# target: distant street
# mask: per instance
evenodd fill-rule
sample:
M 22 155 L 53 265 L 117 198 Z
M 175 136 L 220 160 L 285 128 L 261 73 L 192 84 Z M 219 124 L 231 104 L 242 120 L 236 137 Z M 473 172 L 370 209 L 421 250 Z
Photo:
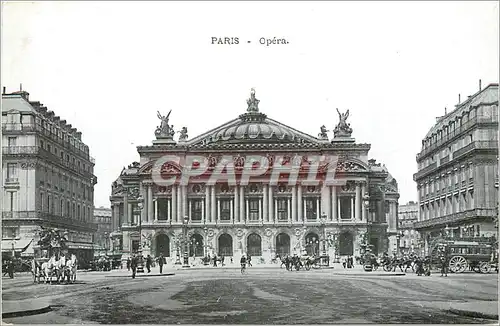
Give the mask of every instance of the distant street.
M 497 300 L 497 274 L 452 274 L 445 278 L 435 274 L 429 277 L 419 277 L 412 273 L 402 276 L 390 276 L 383 271 L 370 274 L 358 269 L 353 270 L 331 269 L 291 272 L 277 268 L 264 268 L 250 267 L 247 274 L 242 275 L 237 268 L 206 268 L 183 270 L 166 269 L 165 273 L 175 273 L 174 276 L 141 276 L 132 280 L 125 271 L 78 273 L 79 283 L 72 285 L 33 284 L 28 276 L 17 277 L 13 280 L 3 277 L 3 301 L 33 299 L 49 301 L 53 310 L 43 314 L 3 319 L 9 323 L 86 323 L 117 324 L 127 323 L 140 324 L 213 324 L 217 323 L 278 324 L 351 323 L 491 323 L 491 320 L 457 315 L 447 311 L 451 303 L 466 302 L 480 303 Z M 152 274 L 158 274 L 157 267 Z

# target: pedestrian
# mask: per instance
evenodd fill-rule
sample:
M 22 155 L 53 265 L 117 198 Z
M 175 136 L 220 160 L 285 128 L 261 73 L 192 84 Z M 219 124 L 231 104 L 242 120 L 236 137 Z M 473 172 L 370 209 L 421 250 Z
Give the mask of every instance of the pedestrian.
M 146 259 L 146 267 L 148 271 L 149 274 L 151 271 L 152 259 L 150 255 L 148 255 Z
M 160 275 L 161 273 L 162 275 L 163 265 L 165 261 L 165 259 L 162 253 L 161 253 L 158 259 L 158 263 L 160 271 Z
M 138 262 L 138 260 L 134 253 L 130 262 L 130 267 L 132 270 L 132 278 L 135 279 L 136 273 Z
M 131 265 L 131 261 L 130 257 L 128 258 L 127 259 L 127 270 L 130 271 Z
M 15 267 L 14 265 L 14 261 L 13 259 L 9 261 L 8 266 L 8 274 L 11 279 L 15 278 L 14 277 L 14 271 Z
M 230 259 L 232 265 L 233 263 L 233 257 L 231 255 Z
M 220 257 L 221 261 L 221 265 L 224 266 L 225 266 L 224 262 L 225 258 L 224 255 L 221 255 L 221 259 Z
M 249 255 L 247 255 L 247 259 L 248 265 L 250 268 L 252 266 L 251 261 L 251 256 Z
M 343 268 L 345 269 L 347 264 L 347 260 L 346 257 L 343 257 L 342 262 Z
M 445 277 L 447 277 L 448 267 L 448 263 L 447 250 L 446 245 L 442 250 L 440 258 L 441 262 L 441 278 L 444 274 Z
M 217 256 L 215 253 L 213 259 L 214 267 L 217 267 Z

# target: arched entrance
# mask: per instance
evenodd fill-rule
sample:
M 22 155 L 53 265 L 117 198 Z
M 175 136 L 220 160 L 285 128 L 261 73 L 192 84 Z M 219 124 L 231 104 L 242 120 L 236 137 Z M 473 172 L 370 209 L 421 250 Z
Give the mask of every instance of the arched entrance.
M 305 242 L 306 250 L 308 255 L 319 255 L 319 236 L 315 233 L 309 233 L 305 238 Z
M 218 255 L 221 256 L 233 256 L 233 241 L 232 237 L 228 234 L 223 234 L 219 237 L 218 242 Z
M 247 254 L 251 256 L 261 256 L 262 254 L 261 238 L 258 234 L 254 233 L 253 233 L 248 236 L 247 243 Z
M 353 255 L 354 252 L 353 247 L 353 235 L 348 232 L 344 232 L 340 234 L 339 239 L 339 255 L 343 256 L 348 255 Z
M 161 253 L 165 257 L 170 257 L 170 241 L 169 237 L 165 234 L 159 234 L 156 238 L 156 254 L 157 258 Z
M 203 247 L 204 249 L 203 237 L 199 234 L 193 234 L 190 239 L 189 248 L 189 256 L 202 257 L 203 257 L 204 253 Z
M 277 235 L 276 240 L 276 254 L 280 255 L 282 257 L 288 255 L 290 255 L 290 238 L 288 234 L 285 233 L 281 233 Z

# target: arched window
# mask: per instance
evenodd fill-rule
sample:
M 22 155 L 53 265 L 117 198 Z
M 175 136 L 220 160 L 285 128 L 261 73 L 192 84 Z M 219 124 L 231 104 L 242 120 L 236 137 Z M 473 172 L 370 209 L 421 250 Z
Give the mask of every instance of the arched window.
M 219 237 L 218 242 L 218 255 L 221 256 L 233 256 L 233 241 L 232 237 L 228 234 L 223 234 Z
M 276 240 L 276 254 L 277 254 L 283 257 L 283 256 L 290 255 L 290 237 L 285 233 L 281 233 L 277 235 Z
M 170 257 L 170 240 L 168 236 L 164 234 L 159 234 L 156 238 L 156 254 L 157 258 L 161 253 L 165 257 Z
M 203 237 L 199 234 L 193 234 L 191 237 L 189 245 L 190 246 L 189 251 L 189 255 L 192 256 L 199 257 L 203 257 L 204 252 L 203 251 L 204 245 L 203 241 Z
M 253 256 L 261 256 L 262 254 L 261 237 L 257 234 L 253 233 L 251 234 L 250 234 L 247 241 L 248 241 L 248 245 L 247 254 Z

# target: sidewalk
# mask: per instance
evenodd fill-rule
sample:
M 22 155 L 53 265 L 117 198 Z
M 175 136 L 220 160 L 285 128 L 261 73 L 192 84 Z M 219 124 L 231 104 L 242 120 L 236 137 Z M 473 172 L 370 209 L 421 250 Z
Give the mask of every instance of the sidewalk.
M 2 300 L 2 318 L 10 318 L 38 314 L 48 312 L 51 310 L 50 305 L 50 299 L 44 298 L 37 299 L 35 298 L 31 298 L 33 299 L 9 301 L 7 300 Z
M 458 315 L 479 318 L 498 320 L 498 301 L 480 301 L 458 302 L 454 301 L 444 302 L 439 302 L 434 301 L 430 302 L 419 301 L 415 301 L 414 304 L 424 307 L 430 307 L 448 311 Z

